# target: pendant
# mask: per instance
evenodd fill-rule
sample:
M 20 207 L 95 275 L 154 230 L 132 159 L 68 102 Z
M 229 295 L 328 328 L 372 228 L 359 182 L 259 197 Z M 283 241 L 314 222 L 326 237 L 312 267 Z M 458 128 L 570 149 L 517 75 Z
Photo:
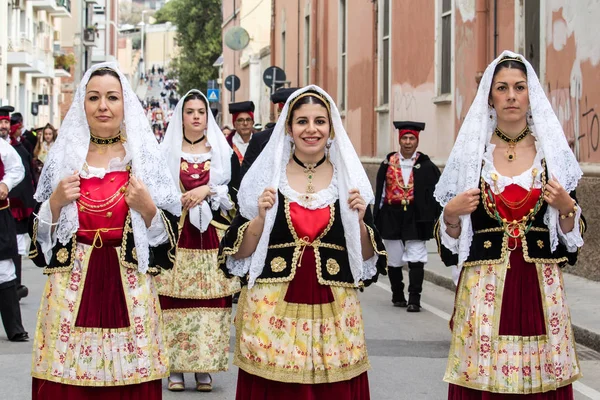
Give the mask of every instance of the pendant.
M 510 163 L 516 159 L 516 154 L 515 147 L 513 144 L 511 147 L 510 143 L 507 152 L 507 158 Z
M 184 160 L 181 164 L 181 170 L 185 172 L 188 172 L 188 163 L 185 161 Z
M 406 211 L 407 211 L 407 207 L 408 201 L 406 199 L 402 199 L 401 203 L 403 206 L 403 210 Z

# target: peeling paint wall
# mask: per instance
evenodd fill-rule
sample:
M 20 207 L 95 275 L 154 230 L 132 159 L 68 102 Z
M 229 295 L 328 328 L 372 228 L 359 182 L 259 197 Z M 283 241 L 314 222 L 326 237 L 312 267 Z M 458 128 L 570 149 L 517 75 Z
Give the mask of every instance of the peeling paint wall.
M 548 2 L 545 18 L 546 37 L 542 38 L 546 49 L 546 72 L 544 81 L 549 99 L 579 160 L 583 162 L 600 162 L 600 91 L 597 86 L 600 81 L 600 49 L 595 28 L 600 17 L 600 0 L 590 0 L 583 2 L 560 0 L 552 0 Z

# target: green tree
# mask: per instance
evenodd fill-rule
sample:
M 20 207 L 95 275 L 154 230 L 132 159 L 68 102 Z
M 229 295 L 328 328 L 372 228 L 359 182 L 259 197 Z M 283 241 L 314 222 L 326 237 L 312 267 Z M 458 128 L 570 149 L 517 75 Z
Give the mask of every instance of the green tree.
M 178 45 L 181 49 L 180 53 L 170 64 L 175 76 L 179 79 L 179 93 L 186 93 L 189 89 L 196 88 L 206 92 L 208 80 L 217 78 L 218 70 L 212 65 L 222 51 L 221 26 L 222 21 L 221 0 L 171 0 L 154 15 L 158 22 L 165 22 L 169 21 L 176 25 L 178 30 L 176 38 Z

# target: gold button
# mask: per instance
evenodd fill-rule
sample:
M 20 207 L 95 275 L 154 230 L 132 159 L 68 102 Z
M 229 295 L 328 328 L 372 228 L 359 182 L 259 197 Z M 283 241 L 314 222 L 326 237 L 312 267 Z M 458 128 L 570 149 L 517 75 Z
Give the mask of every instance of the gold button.
M 109 218 L 113 217 L 112 216 L 112 211 L 111 213 L 110 211 L 106 213 L 106 217 Z

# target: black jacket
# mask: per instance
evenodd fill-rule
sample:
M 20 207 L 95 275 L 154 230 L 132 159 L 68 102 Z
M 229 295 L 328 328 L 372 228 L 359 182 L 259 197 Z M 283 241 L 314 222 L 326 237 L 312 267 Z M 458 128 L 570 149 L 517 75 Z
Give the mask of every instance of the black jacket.
M 242 179 L 248 170 L 252 164 L 258 157 L 270 139 L 273 129 L 273 128 L 254 133 L 250 141 L 247 149 L 241 166 L 240 173 Z

